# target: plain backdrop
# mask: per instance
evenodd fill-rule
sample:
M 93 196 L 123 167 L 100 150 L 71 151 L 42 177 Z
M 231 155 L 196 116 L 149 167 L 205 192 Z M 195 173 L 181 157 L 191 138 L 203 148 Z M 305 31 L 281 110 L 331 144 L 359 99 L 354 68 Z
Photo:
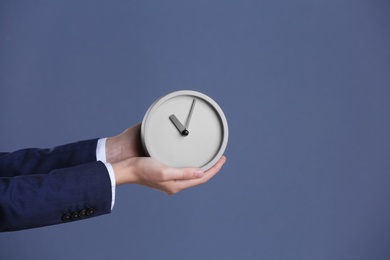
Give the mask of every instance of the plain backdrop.
M 111 214 L 73 223 L 0 234 L 0 259 L 189 259 L 264 259 L 331 260 L 344 259 L 390 259 L 390 253 L 390 12 L 390 2 L 385 0 L 354 0 L 184 1 L 161 0 L 139 1 L 2 1 L 0 8 L 0 151 L 12 151 L 27 147 L 50 147 L 79 140 L 116 135 L 128 127 L 141 122 L 145 112 L 155 99 L 172 91 L 186 89 L 200 91 L 214 98 L 226 113 L 230 129 L 230 138 L 226 152 L 228 161 L 222 171 L 209 183 L 172 196 L 139 186 L 122 186 L 117 189 L 116 204 Z

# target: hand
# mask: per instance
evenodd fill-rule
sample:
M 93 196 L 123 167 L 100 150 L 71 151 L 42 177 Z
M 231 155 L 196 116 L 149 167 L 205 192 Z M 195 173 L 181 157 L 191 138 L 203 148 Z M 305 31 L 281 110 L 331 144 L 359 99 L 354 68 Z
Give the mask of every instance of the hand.
M 159 190 L 168 194 L 174 194 L 182 190 L 205 183 L 218 173 L 221 168 L 226 161 L 226 157 L 222 156 L 220 160 L 215 165 L 205 172 L 198 168 L 173 168 L 165 165 L 150 157 L 142 157 L 132 158 L 122 161 L 113 164 L 117 185 L 128 183 L 138 184 Z
M 118 135 L 113 137 L 109 137 L 106 142 L 106 161 L 112 164 L 121 161 L 134 157 L 140 157 L 146 155 L 142 146 L 140 134 L 141 124 L 139 124 L 125 130 L 124 132 Z
M 108 138 L 106 144 L 106 159 L 113 167 L 116 181 L 116 185 L 129 183 L 138 184 L 159 190 L 169 194 L 174 194 L 184 189 L 198 185 L 206 182 L 219 172 L 226 160 L 226 157 L 222 156 L 220 160 L 211 168 L 205 172 L 197 168 L 173 168 L 165 165 L 150 157 L 142 157 L 146 155 L 142 146 L 140 135 L 141 124 L 139 124 L 127 129 L 119 135 Z

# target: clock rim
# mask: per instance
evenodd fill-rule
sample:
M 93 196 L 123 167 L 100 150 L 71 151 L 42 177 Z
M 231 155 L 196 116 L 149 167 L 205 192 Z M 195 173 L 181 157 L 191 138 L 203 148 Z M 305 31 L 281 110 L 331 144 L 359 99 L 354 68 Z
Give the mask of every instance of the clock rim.
M 222 157 L 226 149 L 229 135 L 227 119 L 223 111 L 219 105 L 210 97 L 203 93 L 197 91 L 191 90 L 179 90 L 167 94 L 159 98 L 152 103 L 146 112 L 142 121 L 141 128 L 141 140 L 144 150 L 147 154 L 153 158 L 156 158 L 148 151 L 145 138 L 146 138 L 145 131 L 147 121 L 150 115 L 162 104 L 168 100 L 175 97 L 180 96 L 194 96 L 202 99 L 208 103 L 217 113 L 221 121 L 222 125 L 222 135 L 223 135 L 221 143 L 217 153 L 215 155 L 209 162 L 204 165 L 198 167 L 205 171 L 209 169 L 216 164 L 218 160 Z

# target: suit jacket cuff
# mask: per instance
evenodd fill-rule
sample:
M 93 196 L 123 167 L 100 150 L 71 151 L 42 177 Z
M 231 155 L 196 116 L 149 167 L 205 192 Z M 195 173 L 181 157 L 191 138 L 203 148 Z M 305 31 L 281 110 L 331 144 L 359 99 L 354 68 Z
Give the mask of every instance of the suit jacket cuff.
M 113 209 L 115 202 L 116 181 L 113 168 L 111 164 L 107 162 L 106 157 L 106 144 L 107 138 L 102 138 L 98 140 L 97 144 L 96 153 L 96 157 L 97 161 L 99 161 L 103 162 L 108 172 L 111 181 L 112 199 L 111 206 L 111 210 Z

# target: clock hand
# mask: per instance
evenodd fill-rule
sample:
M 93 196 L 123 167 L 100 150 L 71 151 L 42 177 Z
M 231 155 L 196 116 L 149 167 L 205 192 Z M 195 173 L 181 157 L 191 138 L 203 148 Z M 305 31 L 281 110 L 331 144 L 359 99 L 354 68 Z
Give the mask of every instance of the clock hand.
M 185 129 L 188 129 L 189 125 L 192 115 L 196 102 L 196 99 L 193 99 L 193 100 L 189 114 L 189 115 L 186 122 L 185 127 Z
M 175 126 L 183 136 L 187 136 L 189 133 L 189 132 L 181 123 L 173 113 L 169 118 Z

